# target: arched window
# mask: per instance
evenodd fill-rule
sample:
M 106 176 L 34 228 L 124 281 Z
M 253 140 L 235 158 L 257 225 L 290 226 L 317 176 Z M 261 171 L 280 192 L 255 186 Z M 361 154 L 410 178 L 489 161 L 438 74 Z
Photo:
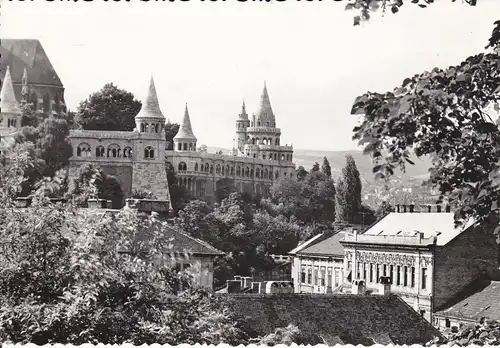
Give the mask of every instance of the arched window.
M 195 163 L 194 170 L 194 171 L 198 171 L 198 163 Z
M 144 133 L 146 128 L 145 129 L 145 124 L 144 123 L 140 123 L 140 132 L 143 133 Z
M 105 153 L 105 148 L 102 146 L 100 145 L 96 147 L 96 157 L 104 157 Z
M 205 172 L 209 172 L 210 168 L 209 167 L 209 163 L 206 163 L 205 166 Z
M 50 99 L 48 95 L 49 94 L 45 94 L 43 98 L 43 110 L 46 114 L 47 113 L 50 111 Z
M 275 178 L 278 179 L 279 175 L 279 171 L 276 171 L 275 174 Z
M 184 143 L 183 146 L 183 150 L 186 151 L 188 150 L 187 143 Z
M 38 96 L 33 92 L 30 97 L 30 100 L 29 100 L 32 105 L 32 109 L 33 111 L 37 111 L 38 109 Z
M 126 158 L 132 158 L 132 148 L 127 146 L 127 147 L 124 148 L 123 153 L 123 157 Z
M 147 122 L 145 125 L 145 132 L 148 133 L 149 131 L 149 125 Z
M 275 145 L 278 146 L 279 146 L 279 138 L 276 138 L 275 141 Z
M 274 160 L 277 160 L 278 159 L 277 154 L 278 153 L 274 153 Z
M 77 150 L 77 156 L 80 157 L 87 157 L 91 156 L 91 149 L 89 144 L 85 143 L 82 143 L 78 145 Z
M 154 133 L 155 131 L 155 123 L 151 123 L 151 133 Z
M 107 153 L 107 157 L 111 157 L 116 158 L 121 157 L 121 155 L 120 146 L 116 144 L 112 144 L 108 146 Z
M 217 164 L 216 167 L 216 174 L 221 174 L 221 168 L 220 164 Z
M 178 144 L 177 148 L 178 146 L 178 151 L 181 151 L 182 149 L 182 143 L 178 143 L 177 146 Z
M 272 180 L 272 176 L 273 174 L 272 170 L 269 170 L 269 179 Z
M 252 138 L 252 144 L 255 145 L 255 138 Z
M 160 129 L 159 124 L 155 124 L 155 133 L 159 133 Z
M 268 169 L 266 168 L 265 167 L 264 172 L 263 178 L 266 179 L 268 178 L 269 174 L 268 173 Z
M 256 144 L 259 144 L 259 138 L 256 138 Z
M 230 168 L 229 165 L 226 165 L 226 169 L 225 174 L 226 176 L 230 176 L 229 175 Z
M 289 161 L 289 154 L 286 154 L 286 160 Z
M 180 162 L 178 166 L 178 169 L 180 172 L 185 171 L 187 170 L 187 166 L 185 162 Z
M 189 143 L 189 151 L 193 151 L 193 144 L 191 143 Z
M 284 161 L 285 157 L 285 155 L 283 154 L 281 154 L 281 161 Z
M 240 176 L 241 174 L 241 170 L 240 166 L 237 166 L 236 169 L 236 176 Z
M 153 147 L 149 146 L 147 146 L 144 150 L 144 158 L 146 158 L 153 159 L 154 157 L 154 151 Z
M 250 177 L 253 178 L 254 174 L 254 173 L 253 169 L 250 169 Z
M 263 154 L 263 160 L 267 159 L 266 158 L 266 154 Z
M 213 174 L 213 165 L 210 165 L 210 174 Z
M 233 176 L 234 176 L 234 167 L 232 166 L 231 168 L 230 175 Z
M 293 155 L 291 153 L 290 157 L 290 161 L 294 160 L 293 159 Z
M 250 171 L 251 170 L 247 167 L 245 170 L 245 177 L 249 177 Z
M 258 168 L 256 168 L 255 173 L 256 178 L 260 178 L 260 169 Z

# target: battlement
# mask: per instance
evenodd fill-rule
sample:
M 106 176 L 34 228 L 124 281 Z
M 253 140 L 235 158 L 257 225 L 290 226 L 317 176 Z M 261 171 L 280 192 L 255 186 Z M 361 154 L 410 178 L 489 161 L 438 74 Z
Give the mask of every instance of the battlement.
M 277 135 L 281 134 L 281 130 L 280 128 L 266 127 L 250 127 L 246 128 L 247 133 L 270 133 L 277 134 Z

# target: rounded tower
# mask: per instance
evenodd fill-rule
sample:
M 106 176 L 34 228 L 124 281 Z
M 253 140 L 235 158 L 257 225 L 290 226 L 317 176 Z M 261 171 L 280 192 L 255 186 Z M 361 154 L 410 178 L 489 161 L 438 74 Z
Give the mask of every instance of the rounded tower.
M 17 100 L 16 100 L 13 86 L 10 72 L 10 68 L 8 65 L 6 71 L 0 94 L 0 108 L 1 112 L 0 123 L 0 128 L 10 128 L 14 130 L 21 128 L 22 111 L 20 106 Z
M 136 131 L 140 133 L 144 137 L 159 139 L 165 139 L 165 127 L 166 119 L 160 109 L 153 77 L 151 77 L 150 83 L 146 97 L 141 109 L 135 117 L 136 127 Z
M 238 118 L 236 121 L 236 130 L 235 147 L 238 151 L 242 152 L 245 144 L 246 144 L 247 134 L 247 129 L 250 125 L 250 121 L 247 114 L 246 109 L 245 102 L 243 101 L 241 112 L 238 116 Z
M 178 132 L 174 138 L 174 151 L 196 151 L 196 147 L 197 139 L 194 134 L 192 128 L 188 108 L 186 103 L 184 116 Z

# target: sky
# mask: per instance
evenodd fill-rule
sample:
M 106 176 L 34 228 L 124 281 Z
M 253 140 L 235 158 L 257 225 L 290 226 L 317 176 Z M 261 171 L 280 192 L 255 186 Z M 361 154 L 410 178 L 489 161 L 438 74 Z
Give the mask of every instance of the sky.
M 399 85 L 407 77 L 434 68 L 458 64 L 468 56 L 482 52 L 500 12 L 500 0 L 481 0 L 476 8 L 449 0 L 441 0 L 425 9 L 406 3 L 398 14 L 375 14 L 371 21 L 355 28 L 352 24 L 354 12 L 344 10 L 345 3 L 331 0 L 268 2 L 209 1 L 193 0 L 185 2 L 102 1 L 83 2 L 34 0 L 2 2 L 0 35 L 4 38 L 34 38 L 39 39 L 64 85 L 66 102 L 71 110 L 76 110 L 79 103 L 108 82 L 131 92 L 140 100 L 144 99 L 151 74 L 153 74 L 162 112 L 172 122 L 180 122 L 187 102 L 193 128 L 199 144 L 227 148 L 232 147 L 235 130 L 235 122 L 244 98 L 249 114 L 256 113 L 265 80 L 278 127 L 282 130 L 281 144 L 291 144 L 298 149 L 331 150 L 353 150 L 358 146 L 352 139 L 352 129 L 359 119 L 349 113 L 354 99 L 367 91 L 385 92 Z

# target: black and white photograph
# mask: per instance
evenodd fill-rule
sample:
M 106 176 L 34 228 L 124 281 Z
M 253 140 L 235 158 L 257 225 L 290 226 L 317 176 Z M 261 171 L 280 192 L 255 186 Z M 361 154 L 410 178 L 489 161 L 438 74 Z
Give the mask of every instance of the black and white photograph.
M 2 0 L 0 12 L 0 343 L 8 345 L 210 345 L 233 346 L 243 345 L 480 346 L 500 346 L 500 0 Z

